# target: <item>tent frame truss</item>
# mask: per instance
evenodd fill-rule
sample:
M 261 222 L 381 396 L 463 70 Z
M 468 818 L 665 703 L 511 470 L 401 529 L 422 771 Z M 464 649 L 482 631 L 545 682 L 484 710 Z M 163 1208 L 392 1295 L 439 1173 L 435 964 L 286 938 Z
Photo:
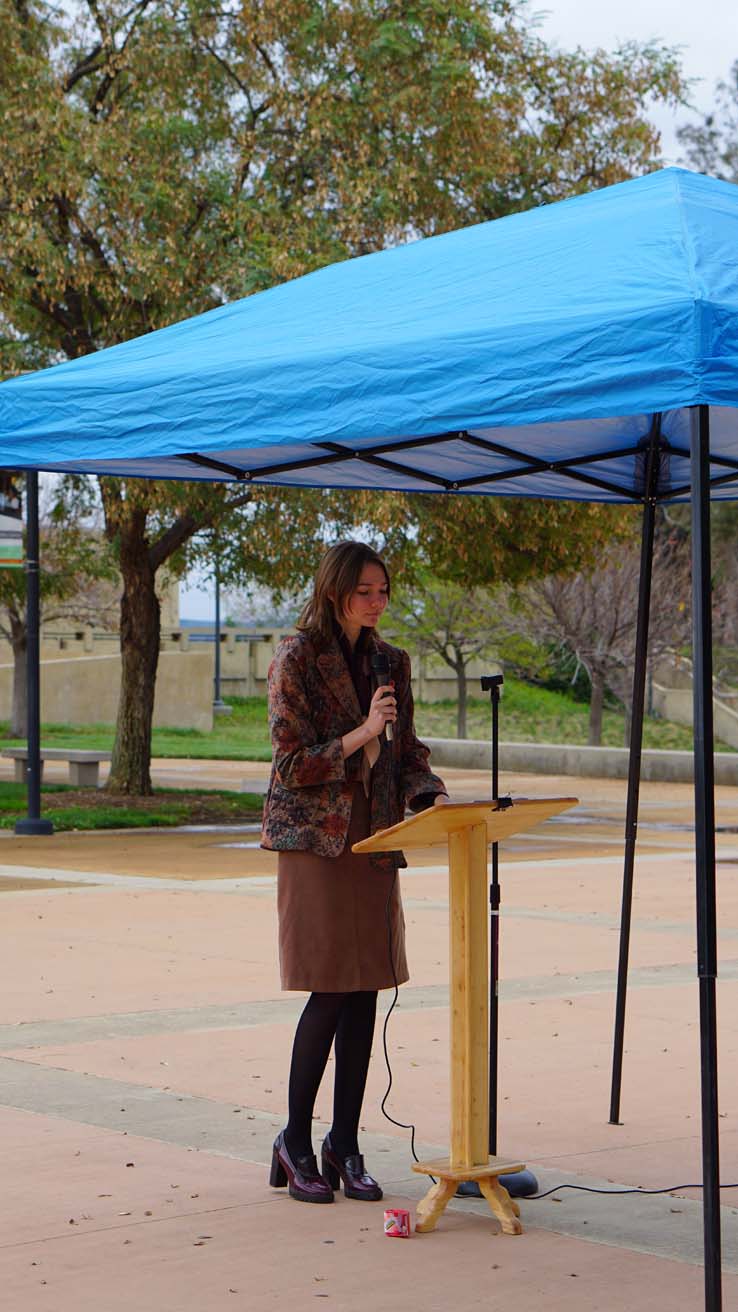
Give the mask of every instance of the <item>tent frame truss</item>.
M 589 471 L 590 467 L 620 459 L 643 456 L 657 438 L 660 456 L 665 459 L 672 455 L 689 461 L 690 450 L 670 441 L 661 433 L 662 415 L 656 412 L 652 418 L 650 434 L 637 444 L 579 456 L 548 460 L 530 455 L 506 444 L 463 430 L 374 444 L 361 448 L 332 441 L 317 441 L 310 445 L 326 453 L 299 460 L 289 460 L 247 470 L 219 458 L 194 452 L 180 454 L 176 459 L 199 466 L 240 482 L 254 482 L 333 464 L 358 461 L 428 485 L 428 490 L 442 489 L 448 492 L 470 491 L 535 474 L 553 473 L 637 504 L 646 504 L 649 500 L 664 502 L 689 494 L 692 483 L 667 488 L 659 487 L 660 460 L 656 464 L 655 482 L 641 489 L 597 476 Z M 434 447 L 453 442 L 460 442 L 513 462 L 511 468 L 455 480 L 408 465 L 389 457 L 420 448 Z M 738 481 L 738 460 L 711 453 L 708 463 L 730 472 L 707 476 L 710 489 Z

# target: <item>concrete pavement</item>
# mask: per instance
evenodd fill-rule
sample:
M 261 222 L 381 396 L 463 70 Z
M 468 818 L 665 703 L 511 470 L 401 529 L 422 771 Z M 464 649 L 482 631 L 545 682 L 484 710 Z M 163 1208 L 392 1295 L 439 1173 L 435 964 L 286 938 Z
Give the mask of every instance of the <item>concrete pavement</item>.
M 700 1191 L 631 1197 L 563 1190 L 547 1200 L 522 1202 L 523 1236 L 501 1236 L 483 1203 L 454 1201 L 435 1233 L 392 1244 L 382 1235 L 382 1207 L 339 1199 L 330 1209 L 300 1205 L 265 1184 L 271 1141 L 283 1122 L 289 1045 L 301 997 L 280 993 L 275 952 L 274 856 L 260 851 L 253 828 L 221 831 L 57 835 L 49 839 L 4 838 L 0 846 L 4 949 L 0 966 L 0 1121 L 5 1171 L 0 1281 L 8 1308 L 59 1312 L 263 1309 L 323 1302 L 337 1310 L 487 1307 L 513 1301 L 520 1310 L 697 1309 L 702 1306 Z M 645 784 L 636 880 L 622 1126 L 608 1125 L 609 1070 L 622 860 L 623 783 L 507 777 L 502 786 L 518 795 L 580 795 L 580 808 L 502 849 L 500 1152 L 528 1161 L 544 1188 L 565 1182 L 600 1188 L 682 1186 L 700 1179 L 697 1003 L 690 787 Z M 416 853 L 403 880 L 412 979 L 388 1025 L 394 1083 L 388 1109 L 398 1120 L 416 1122 L 420 1156 L 447 1150 L 447 905 L 445 872 L 430 850 Z M 718 789 L 720 976 L 719 990 L 722 1178 L 738 1182 L 738 1010 L 734 1004 L 738 974 L 738 790 Z M 390 1203 L 411 1206 L 426 1186 L 411 1170 L 407 1132 L 387 1123 L 378 1109 L 387 1081 L 379 1031 L 365 1103 L 363 1145 L 370 1168 L 384 1182 Z M 168 762 L 156 764 L 156 781 L 221 786 L 225 777 L 263 786 L 264 764 Z M 738 1307 L 738 1195 L 724 1193 L 723 1219 L 725 1308 Z M 484 773 L 445 771 L 451 791 L 460 801 L 489 792 Z M 315 1146 L 331 1113 L 330 1067 L 316 1107 Z

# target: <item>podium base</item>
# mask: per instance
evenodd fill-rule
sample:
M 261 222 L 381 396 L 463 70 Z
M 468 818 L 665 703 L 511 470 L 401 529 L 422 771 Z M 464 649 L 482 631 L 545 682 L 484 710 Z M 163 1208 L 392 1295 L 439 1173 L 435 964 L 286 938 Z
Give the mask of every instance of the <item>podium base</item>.
M 538 1192 L 538 1182 L 532 1171 L 526 1170 L 500 1176 L 500 1183 L 507 1191 L 511 1198 L 528 1197 Z M 461 1181 L 456 1191 L 456 1196 L 480 1198 L 483 1196 L 476 1180 Z
M 520 1209 L 501 1182 L 500 1178 L 526 1172 L 524 1165 L 495 1157 L 473 1166 L 451 1166 L 449 1158 L 412 1164 L 413 1171 L 437 1177 L 437 1181 L 419 1203 L 416 1210 L 416 1232 L 425 1233 L 433 1230 L 450 1200 L 454 1197 L 461 1182 L 472 1181 L 478 1183 L 480 1193 L 486 1200 L 505 1234 L 522 1234 L 522 1226 L 519 1219 Z

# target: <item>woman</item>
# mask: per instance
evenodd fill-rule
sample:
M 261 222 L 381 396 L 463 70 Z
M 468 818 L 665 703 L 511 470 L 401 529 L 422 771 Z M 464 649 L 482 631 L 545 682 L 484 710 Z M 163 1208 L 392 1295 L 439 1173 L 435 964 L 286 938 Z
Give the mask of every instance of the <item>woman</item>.
M 299 618 L 297 635 L 281 641 L 269 671 L 269 713 L 274 762 L 264 812 L 262 846 L 278 851 L 278 915 L 282 988 L 311 992 L 295 1034 L 289 1081 L 287 1126 L 274 1143 L 270 1185 L 289 1185 L 289 1193 L 299 1201 L 329 1203 L 341 1179 L 346 1197 L 378 1201 L 383 1190 L 365 1170 L 357 1136 L 375 1022 L 377 990 L 408 980 L 397 868 L 406 864 L 401 852 L 361 855 L 351 853 L 352 843 L 402 820 L 406 805 L 415 811 L 448 800 L 443 782 L 428 769 L 429 750 L 415 738 L 408 654 L 380 640 L 375 629 L 390 597 L 390 580 L 382 559 L 366 544 L 345 541 L 330 548 L 319 566 L 312 596 Z M 335 1039 L 334 1121 L 322 1147 L 322 1174 L 318 1170 L 311 1139 L 314 1101 Z M 373 656 L 389 662 L 389 678 L 375 690 L 371 677 Z

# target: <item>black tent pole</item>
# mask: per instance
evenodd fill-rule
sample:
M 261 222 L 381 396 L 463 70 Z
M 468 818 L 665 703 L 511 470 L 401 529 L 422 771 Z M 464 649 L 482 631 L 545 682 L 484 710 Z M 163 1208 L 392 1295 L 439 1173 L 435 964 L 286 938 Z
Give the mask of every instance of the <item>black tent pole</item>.
M 610 1111 L 610 1123 L 619 1124 L 627 984 L 635 854 L 638 818 L 648 641 L 656 508 L 655 493 L 658 481 L 659 463 L 658 441 L 660 424 L 658 415 L 649 441 L 644 488 L 646 495 L 643 512 L 635 651 L 633 680 L 625 834 L 625 847 L 612 1071 Z
M 721 1312 L 721 1255 L 716 997 L 717 954 L 716 929 L 713 700 L 712 695 L 712 657 L 709 450 L 709 406 L 702 405 L 691 410 L 691 465 L 692 615 L 697 938 L 700 1021 L 704 1255 L 706 1312 Z
M 491 880 L 489 892 L 490 908 L 490 975 L 489 1028 L 489 1151 L 492 1156 L 497 1155 L 498 1100 L 499 1012 L 498 1008 L 499 986 L 499 919 L 500 897 L 499 874 L 499 845 L 493 842 L 491 850 Z M 499 797 L 499 701 L 502 676 L 497 676 L 497 680 L 482 678 L 482 689 L 489 687 L 492 707 L 492 800 L 497 801 Z
M 54 830 L 51 821 L 42 819 L 40 813 L 41 785 L 40 732 L 40 644 L 39 539 L 38 473 L 34 469 L 25 474 L 26 514 L 26 582 L 27 668 L 27 816 L 15 823 L 15 833 L 29 835 L 51 834 Z

